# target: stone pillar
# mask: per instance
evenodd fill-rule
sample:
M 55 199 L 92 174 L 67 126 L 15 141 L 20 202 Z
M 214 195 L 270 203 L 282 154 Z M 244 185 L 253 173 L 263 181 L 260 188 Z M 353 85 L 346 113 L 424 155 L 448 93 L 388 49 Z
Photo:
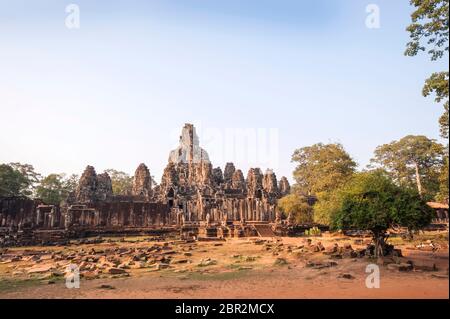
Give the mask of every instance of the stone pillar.
M 64 226 L 66 230 L 72 226 L 72 213 L 68 208 L 65 215 Z
M 55 209 L 57 208 L 53 207 L 52 206 L 52 210 L 51 208 L 49 219 L 50 219 L 50 223 L 49 227 L 52 228 L 54 228 L 56 219 L 56 213 Z
M 42 212 L 41 214 L 41 209 L 38 207 L 36 211 L 36 224 L 39 228 L 40 224 L 41 216 Z

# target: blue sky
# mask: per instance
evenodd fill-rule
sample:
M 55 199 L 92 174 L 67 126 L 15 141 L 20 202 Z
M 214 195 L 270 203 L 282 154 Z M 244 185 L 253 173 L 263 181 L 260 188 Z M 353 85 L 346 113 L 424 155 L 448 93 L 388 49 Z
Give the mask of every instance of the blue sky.
M 423 134 L 439 140 L 438 120 L 443 108 L 420 95 L 423 82 L 431 72 L 448 69 L 448 61 L 431 62 L 425 54 L 413 58 L 402 55 L 409 36 L 405 30 L 412 10 L 407 0 L 364 1 L 359 0 L 279 1 L 272 0 L 222 1 L 193 0 L 135 1 L 0 1 L 0 162 L 20 161 L 33 164 L 43 174 L 56 172 L 79 173 L 89 164 L 95 166 L 98 172 L 108 168 L 115 168 L 132 174 L 140 162 L 145 162 L 159 182 L 170 151 L 177 145 L 177 137 L 184 123 L 191 122 L 199 126 L 200 143 L 209 153 L 214 166 L 223 166 L 227 160 L 234 160 L 245 173 L 249 167 L 274 168 L 278 176 L 286 175 L 291 181 L 294 165 L 289 161 L 294 149 L 320 142 L 340 142 L 363 168 L 368 162 L 376 146 L 412 134 Z M 235 129 L 276 131 L 275 138 L 278 142 L 270 145 L 268 160 L 239 158 L 225 147 L 224 136 Z M 368 29 L 365 24 L 366 6 L 371 3 L 379 5 L 381 29 Z M 70 3 L 78 4 L 80 9 L 80 29 L 65 28 L 66 6 Z

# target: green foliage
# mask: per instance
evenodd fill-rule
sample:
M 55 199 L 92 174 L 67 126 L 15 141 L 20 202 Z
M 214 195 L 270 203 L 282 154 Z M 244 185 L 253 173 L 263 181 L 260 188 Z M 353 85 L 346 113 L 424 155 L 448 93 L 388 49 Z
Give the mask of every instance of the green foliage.
M 439 120 L 440 128 L 440 132 L 442 137 L 445 138 L 449 138 L 449 102 L 447 99 L 447 101 L 444 105 L 444 112 L 441 116 Z
M 105 171 L 110 176 L 112 183 L 113 194 L 116 195 L 129 195 L 132 193 L 133 177 L 132 177 L 125 173 L 121 171 L 118 171 L 114 169 L 109 169 Z
M 308 236 L 320 236 L 321 234 L 321 230 L 317 227 L 313 227 L 308 230 L 305 230 L 305 235 Z
M 62 176 L 57 174 L 50 174 L 42 180 L 40 184 L 36 187 L 36 193 L 37 197 L 43 200 L 47 204 L 59 204 L 62 199 L 63 194 L 62 189 L 63 189 Z
M 439 185 L 440 185 L 438 194 L 437 194 L 435 199 L 438 201 L 443 201 L 449 198 L 449 159 L 448 154 L 445 158 L 445 163 L 441 170 L 439 178 Z
M 326 225 L 330 225 L 333 216 L 340 207 L 341 197 L 340 199 L 341 193 L 341 187 L 338 188 L 331 191 L 322 192 L 317 195 L 317 201 L 314 207 L 314 222 L 320 224 Z
M 449 137 L 448 132 L 449 134 L 449 72 L 439 72 L 437 73 L 433 73 L 430 78 L 426 80 L 422 93 L 426 97 L 433 93 L 435 94 L 435 100 L 437 104 L 443 102 L 444 112 L 439 119 L 440 129 L 441 136 L 445 138 Z
M 313 221 L 322 224 L 329 224 L 331 215 L 333 210 L 333 199 L 335 190 L 340 188 L 354 173 L 357 165 L 345 150 L 341 144 L 325 144 L 320 143 L 307 147 L 301 148 L 295 151 L 292 160 L 298 164 L 294 172 L 294 177 L 297 183 L 293 188 L 294 194 L 315 194 L 318 200 L 313 209 Z
M 286 217 L 291 212 L 295 218 L 295 221 L 300 224 L 313 222 L 313 208 L 307 203 L 307 199 L 303 196 L 294 193 L 289 195 L 285 196 L 278 201 L 278 207 L 284 214 Z
M 430 223 L 435 213 L 425 202 L 425 200 L 420 199 L 417 192 L 411 189 L 401 189 L 401 191 L 397 192 L 392 212 L 393 223 L 407 228 L 411 231 L 419 230 Z
M 448 40 L 449 38 L 449 0 L 410 0 L 411 5 L 415 6 L 415 10 L 411 15 L 412 24 L 407 27 L 407 30 L 410 34 L 411 41 L 407 45 L 405 55 L 410 56 L 415 56 L 421 51 L 427 51 L 433 61 L 442 58 L 449 50 Z M 436 96 L 435 101 L 438 103 L 443 102 L 444 112 L 439 121 L 442 138 L 448 138 L 449 122 L 449 72 L 445 72 L 433 73 L 430 78 L 426 80 L 422 95 L 427 96 L 434 92 Z
M 71 193 L 75 192 L 78 185 L 79 180 L 79 176 L 77 174 L 73 174 L 68 177 L 64 179 L 64 186 L 65 190 L 69 193 Z
M 14 163 L 9 163 L 10 166 L 17 171 L 18 171 L 23 175 L 26 180 L 27 185 L 26 189 L 23 190 L 23 195 L 28 196 L 34 195 L 35 187 L 42 177 L 39 173 L 35 172 L 34 168 L 32 165 L 28 164 L 23 164 L 16 162 Z
M 433 196 L 439 191 L 439 174 L 444 163 L 445 150 L 443 145 L 435 141 L 424 136 L 419 136 L 409 135 L 397 141 L 382 145 L 376 148 L 374 157 L 370 163 L 377 165 L 386 171 L 397 184 L 406 187 L 417 187 L 419 192 Z
M 404 55 L 413 56 L 417 55 L 421 51 L 426 51 L 428 46 L 429 48 L 427 52 L 433 61 L 443 57 L 444 53 L 449 51 L 448 43 L 449 33 L 449 0 L 410 0 L 410 4 L 415 7 L 415 11 L 411 15 L 412 23 L 406 28 L 410 35 L 411 40 L 408 44 Z
M 314 145 L 297 149 L 292 156 L 292 161 L 298 164 L 294 172 L 294 177 L 296 181 L 296 189 L 303 194 L 316 194 L 324 191 L 328 191 L 336 188 L 344 183 L 354 172 L 357 165 L 345 150 L 341 144 L 325 144 L 319 143 Z
M 72 175 L 68 178 L 65 178 L 65 174 L 50 174 L 40 181 L 39 185 L 36 188 L 36 196 L 41 199 L 47 204 L 59 205 L 61 201 L 65 200 L 69 194 L 75 190 L 76 184 L 78 179 L 76 175 Z
M 422 228 L 430 223 L 434 213 L 413 189 L 406 189 L 398 186 L 391 181 L 386 175 L 379 171 L 374 171 L 355 174 L 353 178 L 343 187 L 339 207 L 333 217 L 331 225 L 333 229 L 349 229 L 370 230 L 374 235 L 374 237 L 385 233 L 387 229 L 393 226 L 402 226 L 414 230 Z
M 10 163 L 8 164 L 2 164 L 0 171 L 0 196 L 30 196 L 34 194 L 35 185 L 40 181 L 41 175 L 35 172 L 33 166 L 28 164 L 14 163 Z
M 15 169 L 11 166 L 7 164 L 0 164 L 0 196 L 27 196 L 31 194 L 29 190 L 29 182 L 25 176 L 19 171 Z

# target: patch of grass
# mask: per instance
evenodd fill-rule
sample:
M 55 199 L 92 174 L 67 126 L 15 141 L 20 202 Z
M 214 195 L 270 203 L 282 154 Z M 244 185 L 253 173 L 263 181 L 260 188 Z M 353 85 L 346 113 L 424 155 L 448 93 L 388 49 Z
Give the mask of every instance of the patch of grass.
M 448 232 L 442 233 L 431 233 L 427 232 L 425 233 L 415 234 L 412 240 L 407 240 L 400 237 L 401 236 L 395 237 L 391 237 L 388 239 L 388 243 L 394 245 L 404 245 L 402 244 L 411 245 L 418 245 L 425 242 L 429 240 L 433 241 L 434 243 L 443 244 L 448 244 L 449 236 Z
M 199 267 L 206 267 L 213 266 L 217 265 L 217 261 L 215 260 L 210 259 L 208 260 L 203 260 L 196 266 Z
M 239 271 L 227 271 L 216 273 L 212 273 L 204 274 L 196 272 L 187 274 L 187 278 L 194 280 L 205 281 L 225 281 L 239 279 L 248 275 L 249 270 L 243 270 Z
M 421 242 L 428 241 L 426 240 L 431 240 L 438 243 L 448 243 L 449 237 L 449 233 L 447 232 L 445 233 L 427 233 L 423 234 L 415 235 L 413 239 L 413 242 L 417 242 L 418 244 Z
M 240 261 L 245 262 L 253 262 L 257 260 L 257 259 L 262 257 L 258 256 L 241 256 Z
M 238 263 L 233 263 L 235 264 L 230 264 L 228 267 L 229 269 L 241 271 L 249 270 L 253 269 L 251 267 L 243 266 Z
M 388 239 L 387 243 L 388 243 L 395 246 L 398 245 L 404 244 L 407 243 L 409 243 L 400 237 L 392 237 Z
M 4 292 L 17 290 L 26 288 L 30 287 L 34 287 L 45 283 L 41 280 L 37 278 L 23 279 L 6 279 L 2 278 L 0 281 L 0 292 Z

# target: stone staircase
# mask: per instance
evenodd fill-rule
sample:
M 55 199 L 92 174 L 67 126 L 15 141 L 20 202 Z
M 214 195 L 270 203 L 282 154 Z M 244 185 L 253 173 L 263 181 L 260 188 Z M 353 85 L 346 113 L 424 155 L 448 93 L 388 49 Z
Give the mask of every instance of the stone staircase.
M 275 235 L 272 229 L 270 224 L 255 224 L 254 226 L 256 229 L 260 237 L 274 237 Z

